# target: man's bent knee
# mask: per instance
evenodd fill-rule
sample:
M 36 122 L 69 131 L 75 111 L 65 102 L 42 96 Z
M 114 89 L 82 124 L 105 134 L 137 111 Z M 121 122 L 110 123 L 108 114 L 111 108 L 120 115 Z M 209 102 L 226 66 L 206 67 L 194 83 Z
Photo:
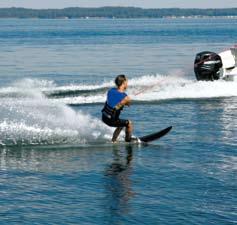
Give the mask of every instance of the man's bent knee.
M 132 121 L 128 120 L 127 124 L 127 128 L 132 127 Z

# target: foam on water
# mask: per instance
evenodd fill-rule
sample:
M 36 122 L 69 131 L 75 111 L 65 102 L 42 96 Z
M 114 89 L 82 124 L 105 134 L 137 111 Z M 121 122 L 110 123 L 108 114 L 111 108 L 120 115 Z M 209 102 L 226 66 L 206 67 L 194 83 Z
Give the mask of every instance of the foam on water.
M 59 102 L 56 102 L 46 98 L 41 91 L 45 86 L 45 81 L 26 79 L 14 84 L 10 90 L 20 90 L 20 92 L 24 92 L 27 97 L 23 98 L 14 97 L 0 98 L 1 117 L 0 122 L 0 145 L 7 145 L 42 144 L 83 143 L 106 140 L 111 136 L 111 130 L 105 126 L 97 119 L 93 118 L 89 115 L 87 115 L 82 112 L 76 112 L 69 107 Z
M 237 96 L 237 82 L 215 81 L 216 82 L 200 81 L 195 81 L 184 78 L 177 77 L 173 76 L 168 76 L 164 78 L 150 77 L 146 77 L 146 79 L 151 81 L 150 84 L 150 88 L 145 89 L 140 92 L 136 95 L 134 97 L 135 100 L 150 101 L 155 101 L 169 99 L 184 99 L 205 98 L 209 98 L 226 97 Z
M 137 78 L 133 78 L 129 79 L 129 86 L 128 93 L 134 101 L 145 101 L 147 102 L 164 100 L 169 99 L 184 99 L 207 98 L 213 98 L 224 97 L 237 96 L 237 82 L 229 82 L 221 80 L 212 82 L 208 81 L 198 81 L 189 79 L 183 76 L 169 75 L 170 76 L 158 75 L 148 75 Z M 80 86 L 74 86 L 75 90 L 91 90 L 86 94 L 78 94 L 67 96 L 66 92 L 60 99 L 55 99 L 55 101 L 59 101 L 68 104 L 81 104 L 104 103 L 106 96 L 106 90 L 101 88 L 107 87 L 108 88 L 113 86 L 113 82 L 106 82 L 99 85 L 95 85 L 94 87 L 90 85 Z M 65 91 L 70 89 L 67 87 L 63 87 L 64 92 Z M 59 91 L 59 88 L 55 89 Z M 72 87 L 69 88 L 72 90 Z
M 63 86 L 58 86 L 52 81 L 32 79 L 23 79 L 7 87 L 0 89 L 0 107 L 1 111 L 0 124 L 0 145 L 34 144 L 88 143 L 108 140 L 111 136 L 112 130 L 103 124 L 100 120 L 95 118 L 80 111 L 76 112 L 65 104 L 87 104 L 102 103 L 105 101 L 107 89 L 113 86 L 113 81 L 105 82 L 101 84 L 91 85 L 82 84 Z M 211 98 L 237 96 L 237 82 L 216 81 L 214 82 L 198 82 L 176 74 L 167 76 L 161 75 L 148 75 L 129 79 L 129 86 L 128 93 L 135 102 L 152 102 L 169 99 L 188 99 Z M 62 95 L 58 98 L 50 97 L 46 97 L 45 92 L 59 92 L 62 91 Z M 68 91 L 77 91 L 74 96 Z M 80 92 L 80 90 L 86 91 L 88 92 Z

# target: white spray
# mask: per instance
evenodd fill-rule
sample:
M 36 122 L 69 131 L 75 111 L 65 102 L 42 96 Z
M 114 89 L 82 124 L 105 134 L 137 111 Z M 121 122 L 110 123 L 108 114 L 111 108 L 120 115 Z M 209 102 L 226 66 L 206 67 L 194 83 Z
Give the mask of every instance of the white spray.
M 17 97 L 8 97 L 0 98 L 1 117 L 0 118 L 0 144 L 2 145 L 47 144 L 57 144 L 68 143 L 73 144 L 104 141 L 110 139 L 112 131 L 99 120 L 83 113 L 82 111 L 77 112 L 62 103 L 47 99 L 42 93 L 42 89 L 49 88 L 52 84 L 49 82 L 36 80 L 26 79 L 17 83 L 16 83 L 11 87 L 11 91 L 13 90 L 20 95 Z M 25 93 L 23 95 L 18 93 Z

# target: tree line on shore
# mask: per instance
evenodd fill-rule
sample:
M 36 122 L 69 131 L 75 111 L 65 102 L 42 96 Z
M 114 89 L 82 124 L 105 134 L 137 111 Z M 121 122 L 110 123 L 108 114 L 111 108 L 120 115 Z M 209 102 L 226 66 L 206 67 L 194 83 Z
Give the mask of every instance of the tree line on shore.
M 0 18 L 40 18 L 44 19 L 67 18 L 71 19 L 76 18 L 131 18 L 154 18 L 177 17 L 210 17 L 237 16 L 237 8 L 211 9 L 199 9 L 195 8 L 191 9 L 171 8 L 151 9 L 147 9 L 132 7 L 111 7 L 89 8 L 81 8 L 77 7 L 60 9 L 35 9 L 17 8 L 13 7 L 11 8 L 0 8 Z

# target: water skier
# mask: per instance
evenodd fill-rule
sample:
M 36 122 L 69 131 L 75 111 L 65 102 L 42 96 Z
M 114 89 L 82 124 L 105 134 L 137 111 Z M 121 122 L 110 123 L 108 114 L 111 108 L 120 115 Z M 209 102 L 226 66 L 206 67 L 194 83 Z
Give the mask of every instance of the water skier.
M 113 134 L 112 141 L 112 142 L 116 142 L 117 139 L 120 133 L 125 126 L 125 141 L 127 142 L 131 142 L 132 138 L 132 132 L 133 128 L 132 123 L 130 120 L 125 119 L 121 119 L 119 118 L 120 114 L 124 107 L 125 106 L 130 106 L 131 102 L 131 99 L 125 92 L 128 86 L 128 80 L 125 75 L 118 75 L 115 80 L 116 87 L 110 89 L 107 94 L 107 99 L 105 103 L 104 107 L 102 110 L 102 121 L 109 126 L 113 127 L 117 127 L 116 128 Z

